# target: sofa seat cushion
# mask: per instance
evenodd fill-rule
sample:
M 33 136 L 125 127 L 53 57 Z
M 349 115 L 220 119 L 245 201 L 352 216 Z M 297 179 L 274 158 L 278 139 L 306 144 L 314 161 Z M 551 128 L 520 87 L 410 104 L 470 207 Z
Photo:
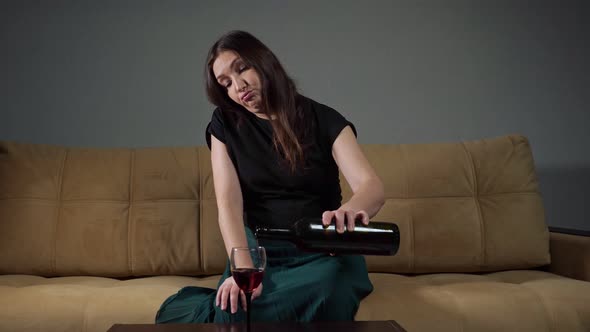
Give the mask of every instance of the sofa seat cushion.
M 361 304 L 355 320 L 396 320 L 409 331 L 590 331 L 590 283 L 567 278 L 540 271 L 523 270 L 481 274 L 434 274 L 415 276 L 407 276 L 392 274 L 370 273 L 375 289 Z M 48 278 L 25 275 L 2 275 L 0 281 L 0 331 L 106 331 L 113 323 L 152 323 L 156 312 L 163 301 L 184 286 L 216 287 L 219 276 L 200 278 L 172 276 L 161 276 L 120 281 L 115 279 L 94 277 L 70 277 Z
M 434 274 L 415 276 L 406 276 L 391 274 L 371 273 L 370 277 L 374 285 L 374 290 L 361 304 L 355 320 L 396 320 L 408 331 L 536 331 L 590 331 L 590 283 L 568 278 L 545 272 L 533 270 L 515 270 L 485 274 Z
M 64 331 L 105 332 L 113 323 L 153 323 L 158 308 L 166 298 L 185 286 L 196 286 L 216 288 L 219 276 L 200 278 L 173 276 L 163 276 L 125 280 L 96 277 L 66 277 L 48 278 L 26 275 L 0 275 L 0 331 Z

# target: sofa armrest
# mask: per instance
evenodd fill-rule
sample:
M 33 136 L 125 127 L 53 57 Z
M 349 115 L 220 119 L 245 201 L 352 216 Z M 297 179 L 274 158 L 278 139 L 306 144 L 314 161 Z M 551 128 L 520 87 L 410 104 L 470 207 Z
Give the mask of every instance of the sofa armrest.
M 549 227 L 550 233 L 550 245 L 551 263 L 548 267 L 549 271 L 556 274 L 580 280 L 590 281 L 590 231 L 575 230 L 562 228 Z

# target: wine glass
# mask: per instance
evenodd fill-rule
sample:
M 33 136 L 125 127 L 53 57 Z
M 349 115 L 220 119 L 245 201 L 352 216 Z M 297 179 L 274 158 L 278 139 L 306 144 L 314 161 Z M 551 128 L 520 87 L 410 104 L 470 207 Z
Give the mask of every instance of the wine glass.
M 266 264 L 266 253 L 264 247 L 259 246 L 257 247 L 236 247 L 232 248 L 230 260 L 231 268 L 231 272 L 234 280 L 240 289 L 244 292 L 246 297 L 247 327 L 247 332 L 250 332 L 250 315 L 251 297 L 254 290 L 259 286 L 262 281 Z

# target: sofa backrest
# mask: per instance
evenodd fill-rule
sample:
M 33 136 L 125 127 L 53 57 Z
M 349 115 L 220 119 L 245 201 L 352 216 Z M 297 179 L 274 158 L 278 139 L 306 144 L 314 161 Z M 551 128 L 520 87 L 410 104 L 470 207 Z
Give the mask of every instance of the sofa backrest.
M 172 274 L 183 275 L 208 275 L 223 272 L 227 258 L 217 222 L 217 214 L 209 152 L 206 147 L 127 149 L 70 148 L 43 145 L 0 142 L 0 274 L 31 274 L 48 276 L 87 275 L 123 277 Z M 401 245 L 398 254 L 392 257 L 366 257 L 370 271 L 409 273 L 440 272 L 472 272 L 533 267 L 549 263 L 549 241 L 531 151 L 527 140 L 520 135 L 462 143 L 398 145 L 364 145 L 363 150 L 385 184 L 386 204 L 374 219 L 398 223 L 401 233 Z M 346 200 L 352 193 L 342 177 L 343 194 Z
M 219 272 L 225 265 L 223 245 L 216 220 L 216 205 L 213 191 L 209 153 L 206 147 L 126 149 L 86 149 L 3 142 L 0 146 L 0 273 L 16 273 L 52 276 L 57 275 L 88 275 L 120 277 L 169 274 L 198 275 Z
M 383 145 L 364 146 L 365 153 L 385 185 L 385 204 L 373 220 L 394 221 L 400 228 L 400 249 L 397 255 L 390 257 L 367 257 L 369 270 L 374 272 L 421 273 L 448 272 L 480 272 L 538 267 L 550 263 L 548 231 L 530 144 L 524 136 L 512 135 L 497 138 L 451 143 Z M 346 200 L 352 193 L 341 176 L 341 185 Z

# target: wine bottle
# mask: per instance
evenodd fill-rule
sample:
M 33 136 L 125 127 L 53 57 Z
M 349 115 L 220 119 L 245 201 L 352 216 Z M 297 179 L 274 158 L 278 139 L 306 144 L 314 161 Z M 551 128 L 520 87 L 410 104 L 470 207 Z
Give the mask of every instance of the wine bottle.
M 370 222 L 368 226 L 363 225 L 360 221 L 356 221 L 354 231 L 350 231 L 346 230 L 342 233 L 338 233 L 335 228 L 335 224 L 334 220 L 328 227 L 324 226 L 321 218 L 304 218 L 297 221 L 288 229 L 282 228 L 276 228 L 265 226 L 256 226 L 255 233 L 258 239 L 286 240 L 295 244 L 302 250 L 307 251 L 340 254 L 388 255 L 393 255 L 398 251 L 400 238 L 399 230 L 396 224 L 376 221 Z

